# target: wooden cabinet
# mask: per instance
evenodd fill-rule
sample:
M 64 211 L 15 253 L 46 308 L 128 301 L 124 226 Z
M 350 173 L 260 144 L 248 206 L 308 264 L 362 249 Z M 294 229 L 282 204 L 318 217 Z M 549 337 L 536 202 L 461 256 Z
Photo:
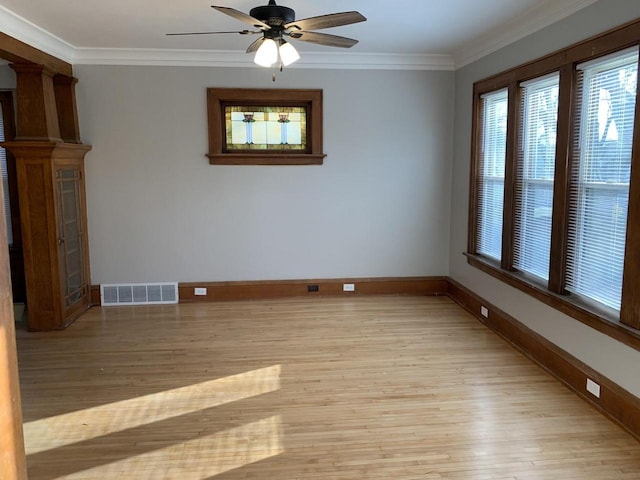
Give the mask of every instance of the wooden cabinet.
M 92 148 L 87 145 L 56 142 L 30 141 L 16 141 L 3 144 L 16 158 L 27 293 L 27 313 L 29 330 L 52 330 L 64 328 L 90 307 L 90 280 L 84 178 L 84 155 Z

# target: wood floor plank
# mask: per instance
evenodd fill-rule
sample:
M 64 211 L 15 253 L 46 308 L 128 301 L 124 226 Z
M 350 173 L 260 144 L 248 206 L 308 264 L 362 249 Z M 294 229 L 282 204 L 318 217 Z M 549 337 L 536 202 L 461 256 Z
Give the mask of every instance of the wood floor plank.
M 332 297 L 154 306 L 94 308 L 63 332 L 31 333 L 17 331 L 27 461 L 30 480 L 77 479 L 194 479 L 406 480 L 423 479 L 485 480 L 610 479 L 640 479 L 640 444 L 446 297 Z

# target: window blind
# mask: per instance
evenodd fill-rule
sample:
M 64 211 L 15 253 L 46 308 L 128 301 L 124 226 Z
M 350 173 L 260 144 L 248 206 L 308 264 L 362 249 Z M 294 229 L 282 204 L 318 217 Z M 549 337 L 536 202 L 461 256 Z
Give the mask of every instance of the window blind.
M 507 121 L 508 93 L 507 89 L 501 89 L 481 96 L 481 112 L 479 164 L 478 181 L 478 200 L 476 252 L 498 260 L 501 258 L 504 197 L 504 184 L 505 168 Z
M 571 206 L 569 218 L 569 229 L 567 290 L 616 310 L 620 310 L 629 191 L 632 140 L 637 89 L 638 47 L 628 50 L 579 66 L 577 110 L 579 117 L 578 128 L 574 133 L 574 162 L 577 166 L 571 194 Z
M 514 266 L 519 270 L 548 281 L 549 271 L 554 171 L 558 108 L 559 74 L 555 74 L 520 84 L 520 92 L 522 96 L 519 126 L 516 184 L 514 247 Z
M 8 244 L 13 245 L 13 238 L 11 224 L 11 213 L 9 193 L 8 176 L 6 153 L 4 148 L 0 147 L 0 167 L 2 179 L 2 183 L 4 206 L 4 212 L 6 223 Z M 0 141 L 5 141 L 2 106 L 0 104 Z

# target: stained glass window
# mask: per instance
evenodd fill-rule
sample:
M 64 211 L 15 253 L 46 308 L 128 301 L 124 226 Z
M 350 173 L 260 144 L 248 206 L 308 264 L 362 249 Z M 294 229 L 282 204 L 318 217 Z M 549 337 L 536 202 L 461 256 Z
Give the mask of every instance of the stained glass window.
M 305 107 L 261 106 L 237 106 L 224 106 L 226 138 L 226 151 L 243 150 L 286 150 L 303 151 L 307 149 L 306 138 L 307 121 Z
M 257 89 L 207 88 L 207 112 L 209 140 L 209 163 L 213 165 L 322 165 L 325 155 L 323 151 L 323 123 L 322 90 L 314 89 Z

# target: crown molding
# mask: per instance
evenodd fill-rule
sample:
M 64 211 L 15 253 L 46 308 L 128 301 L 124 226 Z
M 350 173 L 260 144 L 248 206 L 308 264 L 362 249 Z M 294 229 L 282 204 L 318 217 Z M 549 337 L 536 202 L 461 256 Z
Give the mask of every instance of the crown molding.
M 11 11 L 0 5 L 0 31 L 16 39 L 33 47 L 68 63 L 72 63 L 73 58 L 76 50 L 74 46 Z
M 460 48 L 452 55 L 416 54 L 350 53 L 305 52 L 302 59 L 289 68 L 358 69 L 403 70 L 455 70 L 543 28 L 592 4 L 598 0 L 547 0 L 539 6 L 520 15 L 509 26 L 501 26 Z M 0 5 L 0 31 L 33 47 L 71 64 L 92 65 L 145 65 L 247 67 L 253 66 L 250 56 L 240 52 L 232 51 L 179 50 L 163 49 L 113 49 L 76 47 Z
M 383 70 L 448 70 L 453 71 L 455 67 L 454 60 L 451 55 L 437 54 L 392 54 L 358 53 L 352 52 L 348 53 L 338 52 L 327 53 L 323 52 L 305 52 L 300 61 L 293 65 L 302 68 L 360 69 Z
M 249 67 L 255 67 L 251 56 L 243 52 L 231 51 L 184 50 L 168 49 L 120 49 L 76 48 L 72 64 L 78 65 L 113 65 L 162 66 Z M 453 58 L 448 55 L 373 54 L 369 53 L 334 53 L 304 52 L 300 60 L 287 68 L 358 69 L 399 70 L 454 70 Z
M 475 61 L 548 26 L 594 3 L 599 0 L 549 0 L 517 16 L 510 24 L 497 27 L 478 38 L 456 50 L 453 54 L 455 69 L 463 67 Z

